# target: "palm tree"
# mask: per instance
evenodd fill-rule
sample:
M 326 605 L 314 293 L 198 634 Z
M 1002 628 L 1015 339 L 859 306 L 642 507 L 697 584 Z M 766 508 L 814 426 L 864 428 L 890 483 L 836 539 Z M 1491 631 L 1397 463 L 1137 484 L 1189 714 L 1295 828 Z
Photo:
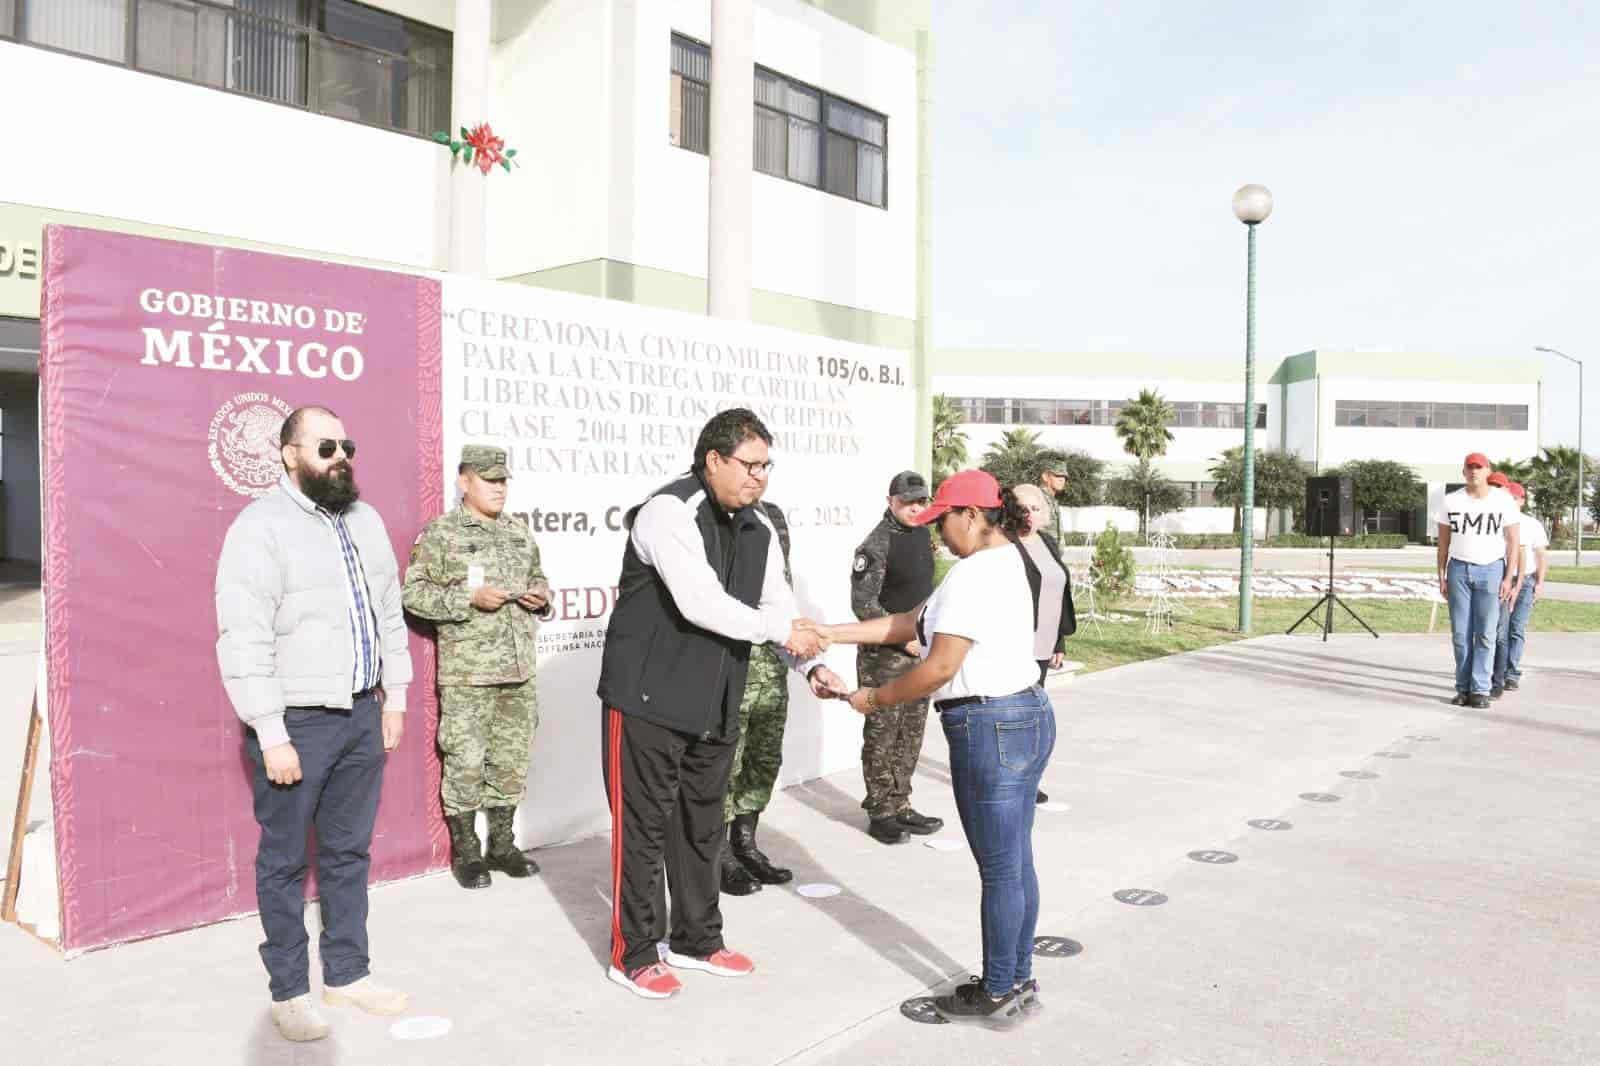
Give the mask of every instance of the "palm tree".
M 948 397 L 939 393 L 933 397 L 932 410 L 932 461 L 935 485 L 968 463 L 967 437 L 960 429 L 963 419 L 963 411 Z
M 982 469 L 993 475 L 1002 486 L 1010 487 L 1030 481 L 1036 476 L 1036 468 L 1043 450 L 1039 442 L 1039 432 L 1019 428 L 1007 431 L 999 442 L 991 445 L 986 452 L 981 465 Z
M 1492 471 L 1505 474 L 1509 480 L 1526 485 L 1533 475 L 1533 466 L 1531 460 L 1519 461 L 1507 458 L 1490 464 Z
M 1168 443 L 1175 438 L 1167 426 L 1176 420 L 1176 409 L 1155 390 L 1146 389 L 1141 391 L 1137 399 L 1127 402 L 1118 413 L 1115 429 L 1127 452 L 1139 459 L 1145 461 L 1164 454 Z
M 1563 521 L 1575 505 L 1578 487 L 1578 450 L 1570 446 L 1558 445 L 1543 448 L 1540 455 L 1529 461 L 1531 471 L 1524 483 L 1532 496 L 1532 508 L 1539 517 L 1550 522 L 1550 536 L 1553 540 L 1561 537 Z

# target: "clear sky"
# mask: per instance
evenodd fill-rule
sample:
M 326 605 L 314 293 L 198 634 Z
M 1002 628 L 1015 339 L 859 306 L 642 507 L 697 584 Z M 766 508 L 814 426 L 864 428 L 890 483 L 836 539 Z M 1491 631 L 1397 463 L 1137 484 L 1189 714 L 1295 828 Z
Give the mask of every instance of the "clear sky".
M 1531 350 L 1546 345 L 1586 359 L 1586 452 L 1600 447 L 1600 5 L 1531 0 L 1519 3 L 1341 0 L 1314 4 L 977 0 L 934 0 L 933 341 L 939 347 L 1000 347 L 1066 351 L 1243 352 L 1246 230 L 1230 213 L 1232 191 L 1249 181 L 1266 184 L 1275 197 L 1275 213 L 1258 230 L 1257 352 L 1269 358 L 1317 347 L 1528 356 L 1544 360 L 1546 439 L 1572 443 L 1576 428 L 1576 367 Z

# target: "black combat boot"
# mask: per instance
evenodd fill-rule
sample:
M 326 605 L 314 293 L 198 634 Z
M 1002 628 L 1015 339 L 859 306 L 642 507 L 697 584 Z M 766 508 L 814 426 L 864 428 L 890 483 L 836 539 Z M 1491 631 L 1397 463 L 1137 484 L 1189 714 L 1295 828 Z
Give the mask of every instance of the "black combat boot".
M 757 813 L 737 815 L 729 824 L 729 844 L 735 857 L 756 880 L 763 884 L 774 885 L 788 883 L 794 878 L 791 870 L 774 866 L 761 850 L 757 847 L 755 839 L 759 818 Z
M 516 847 L 513 827 L 515 807 L 486 808 L 489 830 L 487 853 L 485 863 L 489 869 L 501 871 L 513 878 L 527 878 L 539 872 L 539 866 L 522 851 Z
M 729 822 L 729 839 L 724 841 L 720 853 L 720 889 L 722 893 L 738 896 L 749 895 L 761 890 L 762 886 L 736 857 L 731 842 L 733 823 Z
M 460 886 L 469 889 L 488 887 L 491 883 L 489 873 L 480 851 L 480 844 L 475 827 L 476 810 L 446 817 L 446 824 L 452 841 L 452 873 Z

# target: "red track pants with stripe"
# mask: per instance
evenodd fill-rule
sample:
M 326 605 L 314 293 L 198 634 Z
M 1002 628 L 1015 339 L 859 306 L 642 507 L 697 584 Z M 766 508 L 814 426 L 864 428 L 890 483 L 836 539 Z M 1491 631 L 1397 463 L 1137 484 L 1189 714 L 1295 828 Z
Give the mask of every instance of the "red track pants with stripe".
M 612 898 L 611 965 L 627 973 L 658 961 L 656 942 L 668 938 L 669 923 L 658 902 L 663 865 L 671 897 L 670 947 L 678 953 L 702 958 L 723 949 L 719 867 L 720 850 L 726 837 L 722 806 L 732 770 L 736 741 L 707 739 L 665 728 L 607 707 L 603 711 L 603 774 L 612 821 L 611 860 Z

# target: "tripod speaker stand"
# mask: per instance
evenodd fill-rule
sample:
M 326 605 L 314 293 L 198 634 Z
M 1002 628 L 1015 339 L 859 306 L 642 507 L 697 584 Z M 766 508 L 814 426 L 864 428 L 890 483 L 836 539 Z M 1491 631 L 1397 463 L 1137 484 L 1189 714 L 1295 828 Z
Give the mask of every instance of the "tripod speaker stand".
M 1336 603 L 1376 640 L 1379 636 L 1335 591 L 1334 581 L 1335 559 L 1335 535 L 1353 535 L 1353 484 L 1349 478 L 1308 478 L 1307 489 L 1307 516 L 1310 530 L 1315 535 L 1327 534 L 1328 538 L 1328 580 L 1325 594 L 1286 631 L 1289 635 L 1321 609 L 1326 611 L 1321 625 L 1324 642 L 1333 630 L 1333 608 Z

